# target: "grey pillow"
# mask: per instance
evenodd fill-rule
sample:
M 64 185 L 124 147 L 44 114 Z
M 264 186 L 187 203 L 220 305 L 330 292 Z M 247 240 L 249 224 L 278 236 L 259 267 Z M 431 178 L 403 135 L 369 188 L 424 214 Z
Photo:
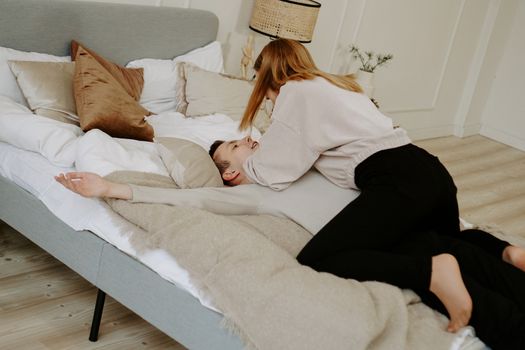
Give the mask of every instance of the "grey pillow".
M 202 147 L 190 141 L 178 138 L 164 137 L 154 138 L 159 153 L 171 177 L 180 188 L 219 187 L 224 187 L 223 182 L 218 169 L 209 155 Z

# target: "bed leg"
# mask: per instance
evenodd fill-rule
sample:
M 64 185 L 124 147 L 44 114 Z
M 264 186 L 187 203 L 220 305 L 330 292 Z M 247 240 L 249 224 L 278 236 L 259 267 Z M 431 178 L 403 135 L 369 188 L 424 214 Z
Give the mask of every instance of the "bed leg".
M 95 308 L 89 338 L 90 341 L 95 342 L 98 340 L 98 336 L 99 330 L 105 299 L 106 293 L 99 289 L 98 290 L 98 291 Z

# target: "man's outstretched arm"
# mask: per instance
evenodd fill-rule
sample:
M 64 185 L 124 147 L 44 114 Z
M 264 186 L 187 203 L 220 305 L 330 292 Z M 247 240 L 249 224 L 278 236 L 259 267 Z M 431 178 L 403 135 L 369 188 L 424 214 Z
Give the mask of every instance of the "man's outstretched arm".
M 258 185 L 216 188 L 212 187 L 188 189 L 175 189 L 159 188 L 129 184 L 123 184 L 109 181 L 94 173 L 80 172 L 72 172 L 65 174 L 61 174 L 55 177 L 57 181 L 70 190 L 85 197 L 106 198 L 112 198 L 128 200 L 135 202 L 168 204 L 172 205 L 189 206 L 206 210 L 217 214 L 232 215 L 238 215 L 257 214 L 261 196 L 253 186 Z

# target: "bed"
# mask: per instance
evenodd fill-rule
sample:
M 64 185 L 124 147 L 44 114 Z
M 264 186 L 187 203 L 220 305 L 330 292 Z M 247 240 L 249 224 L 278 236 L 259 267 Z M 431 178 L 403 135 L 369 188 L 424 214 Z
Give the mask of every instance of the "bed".
M 53 215 L 40 200 L 4 176 L 0 178 L 0 218 L 93 284 L 113 297 L 165 333 L 190 349 L 242 349 L 241 341 L 220 327 L 222 316 L 218 313 L 203 307 L 197 299 L 96 235 L 88 231 L 77 232 Z M 203 11 L 172 8 L 164 8 L 64 1 L 21 0 L 1 0 L 0 5 L 0 46 L 26 51 L 33 51 L 64 56 L 69 54 L 69 43 L 73 38 L 93 44 L 93 48 L 118 63 L 124 64 L 132 59 L 141 57 L 168 58 L 185 53 L 215 40 L 219 21 L 213 14 Z M 110 27 L 114 35 L 105 35 Z M 165 300 L 162 304 L 155 300 Z
M 177 271 L 180 278 L 178 283 L 166 273 L 156 271 L 144 260 L 138 259 L 125 241 L 119 243 L 117 238 L 84 230 L 75 229 L 79 218 L 68 214 L 67 203 L 53 197 L 58 190 L 49 182 L 28 181 L 43 174 L 49 177 L 59 168 L 49 166 L 46 157 L 22 150 L 6 143 L 0 143 L 0 159 L 4 165 L 0 178 L 0 218 L 107 294 L 186 347 L 192 349 L 244 349 L 246 339 L 242 340 L 239 332 L 231 332 L 224 327 L 224 316 L 197 291 L 192 290 L 191 283 L 184 283 L 184 269 Z M 136 58 L 169 59 L 207 45 L 215 40 L 218 26 L 218 18 L 210 12 L 187 9 L 55 0 L 0 0 L 0 46 L 23 51 L 30 51 L 62 56 L 68 56 L 70 43 L 73 39 L 89 44 L 91 48 L 121 66 Z M 467 330 L 455 338 L 447 334 L 447 348 L 478 349 L 483 346 Z M 277 336 L 273 341 L 281 348 L 299 348 L 289 343 L 280 343 Z M 390 348 L 387 337 L 384 343 L 376 341 L 374 345 L 377 349 Z M 99 318 L 103 301 L 100 296 L 94 319 Z M 97 327 L 95 323 L 91 337 L 95 340 Z M 100 228 L 101 224 L 89 223 L 88 227 Z M 91 132 L 93 138 L 106 136 Z M 429 329 L 436 326 L 438 321 L 428 325 Z M 329 348 L 329 338 L 323 343 Z M 121 221 L 122 228 L 126 229 L 126 223 Z M 159 116 L 158 125 L 164 124 Z M 404 297 L 398 292 L 399 301 Z M 72 169 L 64 166 L 64 172 Z M 92 150 L 88 148 L 85 153 L 89 154 Z M 384 323 L 393 322 L 391 318 Z

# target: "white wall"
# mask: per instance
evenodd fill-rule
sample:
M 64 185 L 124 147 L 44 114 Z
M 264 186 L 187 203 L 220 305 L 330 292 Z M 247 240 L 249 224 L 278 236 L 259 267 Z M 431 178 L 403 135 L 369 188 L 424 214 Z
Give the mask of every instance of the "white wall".
M 354 43 L 364 49 L 394 54 L 394 58 L 387 66 L 378 68 L 375 79 L 375 97 L 381 105 L 382 111 L 407 130 L 413 139 L 418 139 L 456 134 L 460 136 L 480 132 L 494 137 L 494 130 L 502 131 L 508 129 L 525 135 L 523 124 L 516 124 L 518 112 L 523 110 L 523 103 L 516 105 L 505 92 L 507 87 L 523 91 L 523 83 L 511 72 L 511 68 L 524 72 L 516 60 L 523 59 L 523 43 L 518 50 L 514 48 L 523 36 L 523 0 L 318 0 L 322 5 L 312 43 L 306 44 L 320 68 L 335 73 L 354 72 L 358 67 L 347 52 L 348 45 Z M 247 29 L 254 0 L 90 0 L 197 8 L 213 11 L 220 19 L 218 38 L 223 44 L 226 72 L 239 75 L 240 51 L 249 33 L 256 37 L 256 53 L 270 40 Z M 521 5 L 511 28 L 508 23 L 519 1 Z M 506 117 L 495 116 L 495 110 L 501 110 L 503 104 Z M 501 42 L 510 34 L 507 45 L 502 46 Z M 493 81 L 490 74 L 497 71 L 498 78 Z
M 399 124 L 409 131 L 410 136 L 414 139 L 451 135 L 455 128 L 455 115 L 460 103 L 469 67 L 472 61 L 489 6 L 490 0 L 359 0 L 349 0 L 341 32 L 337 39 L 339 48 L 347 47 L 351 42 L 370 50 L 393 53 L 394 59 L 388 66 L 379 68 L 376 74 L 376 97 L 384 112 L 389 115 Z M 357 69 L 354 64 L 338 50 L 331 69 L 336 72 L 341 72 Z

